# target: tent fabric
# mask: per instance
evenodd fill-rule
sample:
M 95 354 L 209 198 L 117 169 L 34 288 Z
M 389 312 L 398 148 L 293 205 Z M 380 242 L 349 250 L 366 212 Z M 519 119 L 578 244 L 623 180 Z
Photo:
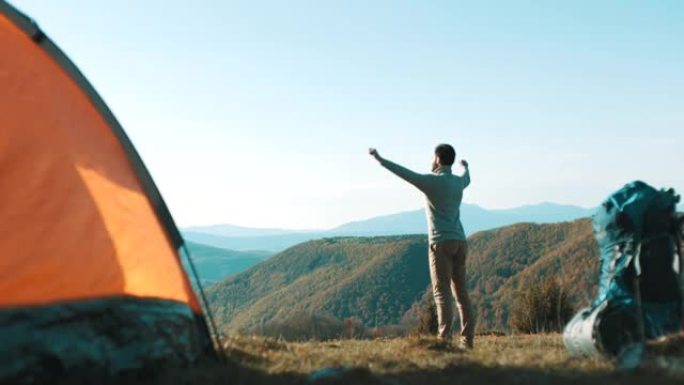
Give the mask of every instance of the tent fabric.
M 113 371 L 139 367 L 148 361 L 168 358 L 171 362 L 190 361 L 199 357 L 199 351 L 211 352 L 211 343 L 200 305 L 181 263 L 179 252 L 184 243 L 163 200 L 135 149 L 112 113 L 78 69 L 32 21 L 4 1 L 0 0 L 0 174 L 0 341 L 0 382 L 25 370 L 24 362 L 46 362 L 51 367 L 73 368 L 92 360 Z M 13 348 L 22 359 L 12 358 Z
M 57 301 L 127 295 L 180 301 L 199 311 L 199 306 L 179 262 L 176 249 L 155 211 L 119 139 L 87 94 L 49 53 L 3 13 L 0 17 L 0 64 L 0 187 L 0 246 L 3 252 L 0 268 L 0 306 L 47 304 Z

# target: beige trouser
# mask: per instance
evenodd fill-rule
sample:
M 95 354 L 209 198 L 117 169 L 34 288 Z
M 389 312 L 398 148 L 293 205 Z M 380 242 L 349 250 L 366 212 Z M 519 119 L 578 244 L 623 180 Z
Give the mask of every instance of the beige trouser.
M 434 300 L 436 305 L 438 320 L 438 328 L 439 338 L 450 338 L 454 314 L 452 301 L 449 294 L 449 289 L 454 295 L 459 312 L 461 325 L 461 339 L 467 346 L 472 346 L 474 335 L 474 322 L 471 305 L 466 286 L 466 269 L 465 265 L 467 252 L 467 245 L 466 241 L 449 240 L 431 244 L 429 248 L 429 261 Z

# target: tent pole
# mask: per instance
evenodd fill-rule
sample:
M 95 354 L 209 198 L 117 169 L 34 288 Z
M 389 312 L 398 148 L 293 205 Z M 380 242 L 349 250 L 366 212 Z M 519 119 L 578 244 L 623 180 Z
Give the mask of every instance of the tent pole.
M 680 322 L 681 326 L 680 328 L 684 333 L 684 256 L 682 252 L 682 243 L 684 240 L 684 215 L 680 215 L 676 223 L 677 223 L 675 241 L 675 249 L 677 253 L 678 261 L 679 273 L 680 305 Z
M 199 289 L 200 299 L 205 309 L 206 314 L 209 321 L 209 327 L 211 336 L 210 337 L 215 345 L 220 355 L 220 361 L 225 362 L 226 357 L 222 342 L 211 310 L 208 302 L 198 274 L 190 253 L 189 249 L 184 241 L 181 247 L 183 250 L 189 263 L 190 269 Z

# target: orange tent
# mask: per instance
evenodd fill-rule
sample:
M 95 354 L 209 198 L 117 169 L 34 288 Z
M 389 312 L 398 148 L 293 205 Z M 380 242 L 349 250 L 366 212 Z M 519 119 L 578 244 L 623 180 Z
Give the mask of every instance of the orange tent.
M 184 243 L 153 181 L 123 130 L 103 101 L 75 66 L 33 22 L 4 1 L 0 1 L 0 251 L 0 381 L 33 372 L 37 369 L 23 366 L 14 352 L 36 352 L 43 360 L 47 355 L 64 370 L 101 363 L 109 371 L 142 366 L 144 362 L 182 356 L 189 361 L 211 348 L 200 306 L 180 262 L 179 252 Z M 137 357 L 123 357 L 122 338 L 132 344 Z

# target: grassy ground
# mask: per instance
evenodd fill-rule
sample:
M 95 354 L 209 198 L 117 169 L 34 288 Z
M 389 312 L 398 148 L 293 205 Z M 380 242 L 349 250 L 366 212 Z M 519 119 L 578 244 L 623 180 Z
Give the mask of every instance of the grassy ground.
M 324 342 L 288 343 L 254 337 L 235 337 L 228 340 L 227 347 L 231 356 L 249 355 L 252 367 L 272 373 L 295 372 L 305 374 L 320 368 L 335 366 L 362 367 L 378 373 L 391 374 L 406 372 L 417 368 L 432 369 L 441 369 L 451 365 L 464 365 L 477 364 L 489 367 L 511 366 L 555 370 L 580 370 L 592 372 L 605 372 L 613 369 L 608 361 L 597 359 L 575 360 L 567 358 L 559 335 L 541 335 L 537 336 L 518 336 L 486 337 L 478 339 L 476 348 L 471 351 L 464 351 L 449 343 L 445 343 L 430 337 L 366 340 L 347 340 Z
M 644 370 L 628 372 L 617 372 L 609 361 L 602 359 L 580 359 L 567 357 L 559 335 L 483 337 L 477 339 L 475 350 L 463 351 L 450 344 L 426 337 L 383 340 L 353 340 L 294 343 L 256 337 L 230 337 L 225 344 L 228 363 L 220 366 L 209 365 L 189 370 L 175 369 L 153 383 L 196 384 L 385 384 L 535 384 L 577 384 L 588 385 L 675 384 L 684 382 L 684 377 L 666 374 L 657 370 Z

